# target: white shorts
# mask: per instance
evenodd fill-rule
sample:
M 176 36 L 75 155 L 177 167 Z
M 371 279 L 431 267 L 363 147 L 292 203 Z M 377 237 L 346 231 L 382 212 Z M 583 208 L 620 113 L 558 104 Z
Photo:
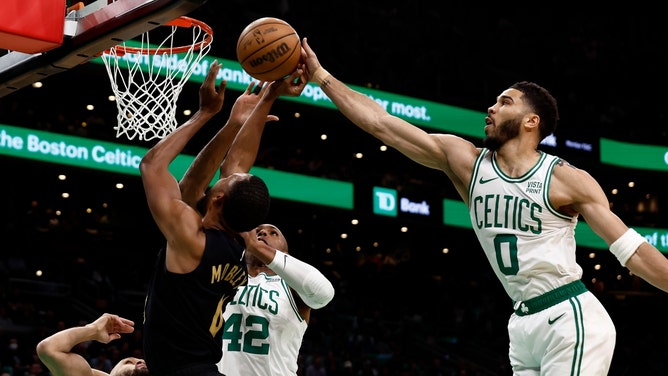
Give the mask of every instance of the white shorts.
M 603 376 L 607 375 L 613 356 L 616 338 L 616 331 L 612 320 L 602 304 L 591 292 L 587 291 L 539 312 L 524 316 L 513 313 L 509 319 L 508 328 L 510 342 L 509 353 L 510 362 L 515 376 L 566 376 L 570 375 Z

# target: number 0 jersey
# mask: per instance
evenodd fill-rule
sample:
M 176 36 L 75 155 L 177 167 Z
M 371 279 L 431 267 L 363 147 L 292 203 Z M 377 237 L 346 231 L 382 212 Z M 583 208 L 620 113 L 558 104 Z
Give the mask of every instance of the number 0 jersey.
M 300 316 L 290 288 L 280 276 L 261 273 L 255 277 L 249 276 L 247 285 L 239 288 L 234 298 L 227 306 L 223 314 L 224 321 L 222 358 L 218 369 L 227 376 L 290 375 L 297 375 L 297 360 L 303 337 L 307 328 L 307 322 Z
M 496 163 L 495 154 L 487 149 L 482 149 L 473 169 L 469 190 L 469 210 L 473 228 L 486 255 L 494 271 L 508 294 L 513 301 L 524 301 L 581 278 L 583 269 L 576 263 L 576 248 L 574 232 L 577 221 L 577 215 L 572 217 L 558 212 L 549 201 L 549 185 L 555 165 L 560 162 L 560 158 L 541 152 L 538 162 L 523 176 L 513 178 L 505 174 Z

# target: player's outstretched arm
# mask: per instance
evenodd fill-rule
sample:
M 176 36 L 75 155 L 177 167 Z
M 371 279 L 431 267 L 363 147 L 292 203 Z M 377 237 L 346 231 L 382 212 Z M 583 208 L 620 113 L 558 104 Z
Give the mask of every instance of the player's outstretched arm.
M 106 373 L 92 369 L 87 360 L 80 355 L 70 351 L 78 344 L 89 341 L 97 341 L 106 344 L 113 340 L 120 338 L 121 334 L 134 332 L 134 322 L 115 315 L 105 313 L 95 321 L 84 326 L 69 328 L 56 333 L 38 343 L 36 350 L 40 360 L 44 363 L 54 376 L 75 376 L 106 375 Z
M 553 204 L 557 207 L 566 206 L 560 204 L 559 200 L 567 200 L 566 203 L 573 203 L 574 210 L 582 215 L 591 229 L 609 245 L 611 251 L 622 265 L 626 267 L 633 273 L 659 289 L 668 292 L 668 259 L 655 247 L 647 242 L 645 238 L 629 227 L 612 211 L 604 192 L 596 180 L 587 172 L 568 165 L 555 167 L 552 189 L 563 194 L 559 196 L 554 196 Z
M 201 224 L 200 219 L 195 211 L 186 209 L 187 204 L 183 202 L 179 184 L 168 168 L 170 164 L 199 130 L 222 108 L 224 97 L 224 84 L 217 90 L 215 85 L 216 77 L 221 65 L 214 61 L 199 91 L 200 99 L 200 108 L 193 116 L 171 133 L 161 140 L 145 154 L 139 166 L 149 208 L 157 225 L 171 244 L 177 239 L 182 238 L 183 234 L 187 234 L 197 230 Z
M 244 124 L 232 144 L 228 153 L 220 167 L 220 176 L 224 177 L 238 172 L 247 173 L 255 163 L 261 139 L 269 112 L 276 99 L 280 96 L 299 96 L 307 84 L 301 68 L 297 68 L 291 75 L 286 78 L 271 82 L 266 89 L 262 89 L 260 94 L 261 98 Z
M 414 161 L 431 168 L 448 171 L 447 165 L 450 154 L 455 154 L 456 149 L 465 147 L 472 152 L 476 149 L 467 141 L 458 137 L 435 134 L 430 134 L 400 118 L 390 114 L 387 109 L 368 96 L 350 88 L 336 78 L 322 67 L 316 55 L 311 48 L 306 37 L 302 42 L 302 58 L 305 63 L 310 81 L 316 83 L 344 115 L 357 126 L 380 140 L 387 145 L 396 149 Z

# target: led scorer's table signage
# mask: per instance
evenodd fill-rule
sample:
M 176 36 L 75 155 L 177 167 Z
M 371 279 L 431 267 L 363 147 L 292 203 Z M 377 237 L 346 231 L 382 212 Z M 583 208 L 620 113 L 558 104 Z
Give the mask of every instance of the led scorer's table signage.
M 636 169 L 662 171 L 668 171 L 668 146 L 663 146 L 627 143 L 609 139 L 600 138 L 600 159 L 601 163 Z
M 139 164 L 147 148 L 101 141 L 55 133 L 34 130 L 0 124 L 0 155 L 66 165 L 123 174 L 139 176 Z M 263 178 L 267 184 L 273 197 L 277 198 L 345 209 L 353 209 L 353 183 L 302 175 L 257 167 L 252 167 L 251 172 Z M 180 155 L 170 164 L 170 170 L 178 180 L 192 163 L 194 156 Z
M 73 136 L 21 128 L 0 124 L 0 155 L 125 174 L 139 176 L 138 165 L 147 149 L 140 147 L 93 140 Z M 250 171 L 260 176 L 266 181 L 274 197 L 281 199 L 352 210 L 353 206 L 353 183 L 312 177 L 280 171 L 254 167 Z M 471 229 L 471 225 L 467 208 L 462 201 L 447 199 L 442 200 L 442 204 L 434 205 L 435 200 L 412 200 L 405 197 L 399 198 L 396 190 L 377 187 L 373 188 L 373 214 L 395 217 L 400 213 L 426 217 L 439 216 L 442 210 L 442 223 L 445 225 Z M 598 249 L 607 249 L 606 245 L 584 222 L 579 222 L 576 228 L 577 245 Z M 635 227 L 635 229 L 662 252 L 668 253 L 668 229 L 662 229 Z M 170 166 L 170 170 L 178 179 L 184 174 L 194 157 L 180 154 Z

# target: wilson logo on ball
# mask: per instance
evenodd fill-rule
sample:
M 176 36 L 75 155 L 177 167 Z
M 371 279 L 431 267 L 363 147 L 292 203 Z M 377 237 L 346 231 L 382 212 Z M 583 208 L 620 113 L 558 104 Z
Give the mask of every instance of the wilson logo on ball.
M 283 56 L 292 52 L 290 46 L 286 43 L 281 43 L 278 47 L 259 57 L 249 59 L 250 66 L 254 68 L 258 67 L 266 62 L 273 63 L 278 60 L 280 60 Z
M 237 44 L 237 59 L 246 73 L 259 81 L 274 81 L 290 75 L 297 67 L 301 58 L 301 47 L 300 38 L 290 24 L 277 18 L 265 17 L 256 20 L 249 24 L 240 34 Z

